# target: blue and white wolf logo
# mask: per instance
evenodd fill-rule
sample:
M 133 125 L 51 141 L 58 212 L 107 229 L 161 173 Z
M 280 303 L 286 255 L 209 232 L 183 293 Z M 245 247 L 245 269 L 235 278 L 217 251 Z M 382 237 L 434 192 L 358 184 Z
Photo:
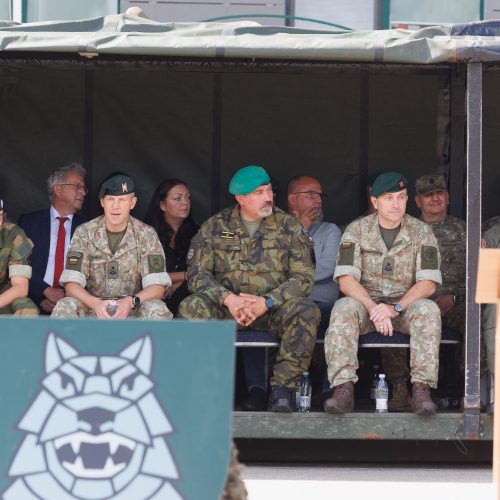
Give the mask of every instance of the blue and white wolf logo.
M 45 357 L 45 376 L 42 381 L 42 389 L 19 423 L 18 428 L 27 433 L 13 460 L 8 475 L 17 478 L 2 495 L 5 500 L 88 500 L 92 499 L 137 500 L 162 500 L 183 498 L 170 482 L 180 477 L 164 437 L 173 430 L 153 390 L 154 385 L 150 377 L 153 352 L 151 337 L 147 335 L 141 337 L 122 350 L 118 355 L 83 355 L 62 338 L 50 333 L 47 339 Z

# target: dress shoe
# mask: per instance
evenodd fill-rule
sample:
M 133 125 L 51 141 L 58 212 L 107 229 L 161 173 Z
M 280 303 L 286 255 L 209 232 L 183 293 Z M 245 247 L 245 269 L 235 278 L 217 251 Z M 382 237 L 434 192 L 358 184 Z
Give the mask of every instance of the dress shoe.
M 273 412 L 288 413 L 293 412 L 292 403 L 292 391 L 286 387 L 282 386 L 273 386 L 271 392 L 269 400 L 269 410 Z
M 265 411 L 267 408 L 268 399 L 267 392 L 257 387 L 252 387 L 249 391 L 248 396 L 243 403 L 242 408 L 245 411 Z
M 354 386 L 353 382 L 347 382 L 335 387 L 333 395 L 324 402 L 324 411 L 331 414 L 341 414 L 353 412 L 354 406 Z
M 432 400 L 430 394 L 430 389 L 428 385 L 424 383 L 418 382 L 413 383 L 412 391 L 411 406 L 412 411 L 419 415 L 432 415 L 436 413 L 437 406 Z

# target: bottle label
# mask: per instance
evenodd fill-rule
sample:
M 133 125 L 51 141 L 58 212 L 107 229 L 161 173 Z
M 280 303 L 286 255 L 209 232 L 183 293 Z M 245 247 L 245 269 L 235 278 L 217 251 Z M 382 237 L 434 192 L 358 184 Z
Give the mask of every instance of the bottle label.
M 300 395 L 300 407 L 303 408 L 309 408 L 311 404 L 311 396 Z
M 376 410 L 387 410 L 388 408 L 388 402 L 386 398 L 376 398 Z

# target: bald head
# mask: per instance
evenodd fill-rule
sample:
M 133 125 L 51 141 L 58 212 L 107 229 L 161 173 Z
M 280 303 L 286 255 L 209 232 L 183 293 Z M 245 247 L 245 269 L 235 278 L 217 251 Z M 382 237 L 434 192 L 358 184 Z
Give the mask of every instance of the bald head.
M 313 224 L 320 222 L 323 216 L 322 209 L 322 200 L 324 196 L 320 182 L 313 177 L 307 176 L 295 176 L 288 182 L 287 191 L 288 209 L 289 213 L 299 219 L 303 226 L 307 229 Z

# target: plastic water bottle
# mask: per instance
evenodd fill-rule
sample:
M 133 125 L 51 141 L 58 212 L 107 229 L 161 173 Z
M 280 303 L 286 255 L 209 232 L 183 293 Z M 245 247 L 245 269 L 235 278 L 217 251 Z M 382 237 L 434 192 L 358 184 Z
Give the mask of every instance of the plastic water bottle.
M 299 412 L 310 412 L 311 404 L 311 400 L 312 388 L 311 383 L 308 372 L 303 372 L 300 381 L 300 389 Z
M 385 379 L 385 374 L 380 374 L 376 389 L 376 413 L 384 413 L 388 412 L 388 385 Z
M 374 365 L 373 368 L 373 375 L 371 383 L 370 397 L 374 402 L 376 398 L 376 390 L 378 382 L 379 374 L 379 365 Z
M 297 381 L 295 393 L 295 408 L 298 413 L 300 410 L 300 381 L 301 380 Z

